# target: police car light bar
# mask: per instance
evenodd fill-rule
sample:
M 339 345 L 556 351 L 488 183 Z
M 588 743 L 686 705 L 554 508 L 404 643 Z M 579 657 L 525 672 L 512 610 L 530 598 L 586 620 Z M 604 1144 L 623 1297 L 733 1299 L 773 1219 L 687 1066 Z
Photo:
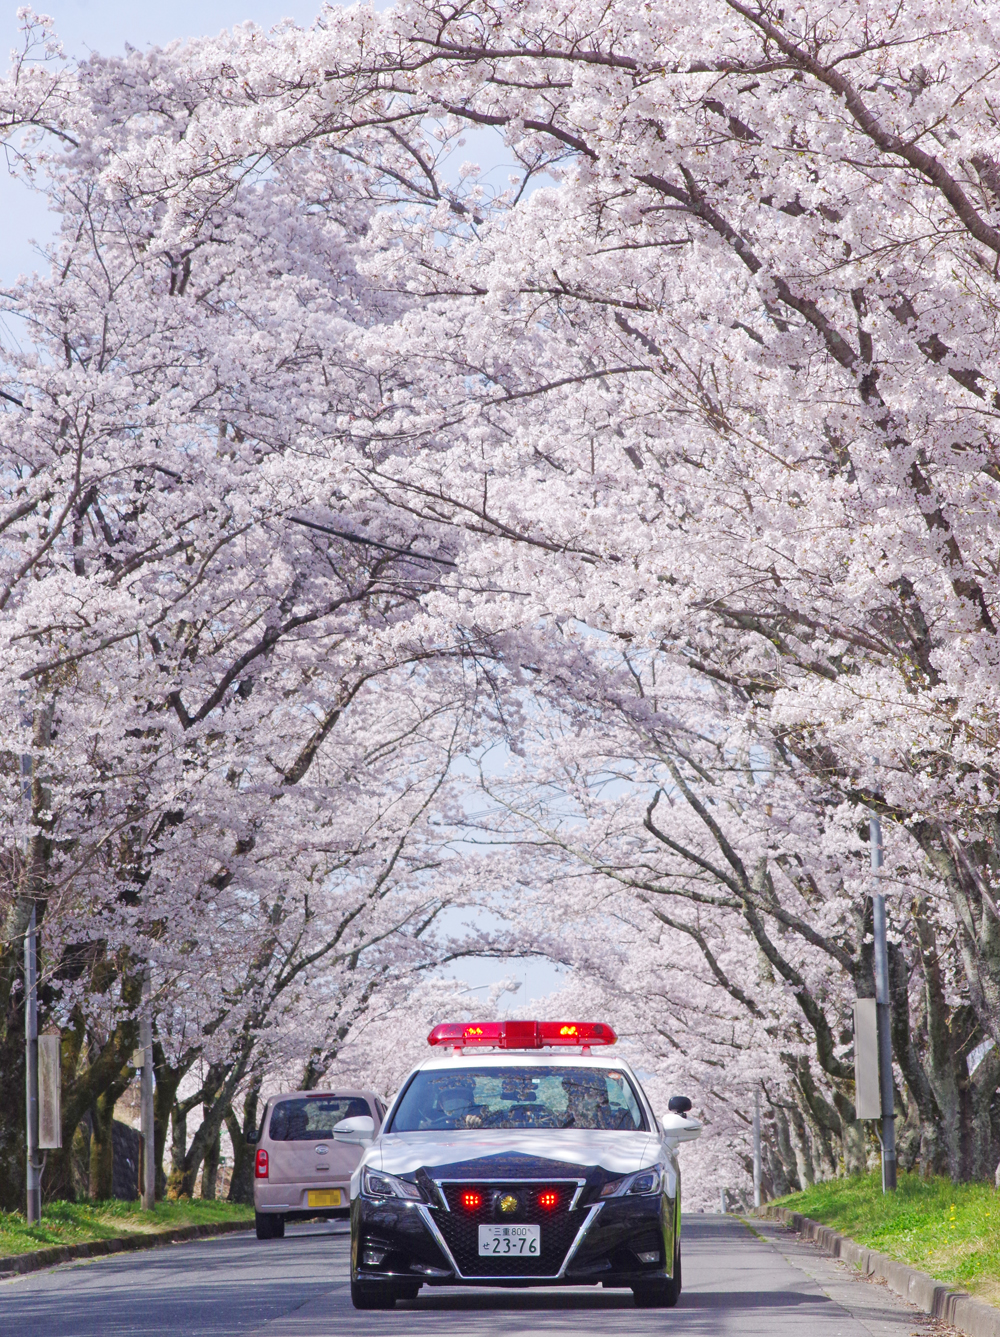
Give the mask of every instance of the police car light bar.
M 616 1044 L 617 1036 L 613 1029 L 605 1023 L 530 1021 L 515 1020 L 472 1024 L 444 1023 L 434 1027 L 428 1036 L 430 1046 L 443 1045 L 459 1048 L 479 1046 L 515 1050 L 538 1049 L 545 1047 L 607 1045 Z

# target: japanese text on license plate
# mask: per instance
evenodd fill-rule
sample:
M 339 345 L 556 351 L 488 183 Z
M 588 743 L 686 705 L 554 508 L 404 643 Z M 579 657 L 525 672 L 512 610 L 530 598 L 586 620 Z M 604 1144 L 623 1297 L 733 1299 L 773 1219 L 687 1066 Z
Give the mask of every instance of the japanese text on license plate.
M 499 1257 L 512 1256 L 538 1257 L 540 1253 L 540 1225 L 479 1225 L 479 1256 Z

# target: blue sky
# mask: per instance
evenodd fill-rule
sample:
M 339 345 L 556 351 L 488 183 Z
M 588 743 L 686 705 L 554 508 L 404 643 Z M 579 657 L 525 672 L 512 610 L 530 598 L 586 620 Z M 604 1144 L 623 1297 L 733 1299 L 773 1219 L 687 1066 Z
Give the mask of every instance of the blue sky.
M 177 38 L 214 34 L 250 19 L 267 28 L 287 17 L 307 26 L 319 10 L 323 0 L 174 0 L 171 4 L 152 3 L 148 0 L 75 0 L 36 0 L 35 9 L 51 16 L 68 55 L 78 57 L 93 51 L 117 54 L 128 44 L 141 49 L 148 45 L 163 45 Z M 19 273 L 29 272 L 40 264 L 30 240 L 42 240 L 53 234 L 52 222 L 43 201 L 10 177 L 0 159 L 0 285 L 12 281 Z M 9 53 L 20 44 L 16 0 L 4 0 L 0 13 L 1 46 L 4 70 L 9 66 Z M 384 8 L 384 0 L 375 7 Z
M 71 55 L 84 55 L 89 49 L 107 53 L 121 51 L 127 43 L 140 48 L 148 44 L 164 44 L 176 38 L 212 34 L 249 19 L 267 27 L 288 16 L 303 24 L 312 20 L 322 0 L 175 0 L 170 4 L 154 4 L 144 0 L 57 0 L 49 4 L 36 0 L 37 11 L 49 14 L 55 21 L 56 30 Z M 17 44 L 18 35 L 17 4 L 6 1 L 4 17 L 5 50 Z
M 176 0 L 168 5 L 122 0 L 36 0 L 35 10 L 51 16 L 68 57 L 85 57 L 89 52 L 120 53 L 128 45 L 141 49 L 149 45 L 164 45 L 177 39 L 214 34 L 249 20 L 267 29 L 287 18 L 307 27 L 323 7 L 323 0 L 197 0 Z M 41 266 L 33 241 L 43 242 L 54 233 L 53 221 L 42 198 L 11 177 L 0 157 L 0 288 L 19 276 Z M 445 169 L 446 179 L 456 175 L 460 161 L 471 157 L 493 172 L 498 189 L 506 189 L 506 174 L 514 169 L 494 131 L 472 131 L 466 136 L 463 150 L 456 149 L 451 170 Z M 5 70 L 9 65 L 9 53 L 21 45 L 15 0 L 0 0 L 0 46 Z M 390 0 L 373 0 L 376 10 L 387 9 Z

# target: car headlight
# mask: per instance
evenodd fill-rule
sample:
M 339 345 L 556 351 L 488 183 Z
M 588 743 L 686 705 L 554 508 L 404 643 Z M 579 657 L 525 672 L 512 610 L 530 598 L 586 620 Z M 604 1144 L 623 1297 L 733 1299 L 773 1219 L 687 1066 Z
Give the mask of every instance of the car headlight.
M 362 1192 L 365 1196 L 378 1199 L 393 1198 L 422 1201 L 423 1194 L 417 1185 L 387 1173 L 374 1171 L 367 1168 L 363 1171 Z
M 661 1186 L 663 1173 L 661 1167 L 656 1166 L 638 1172 L 632 1175 L 605 1184 L 598 1195 L 600 1199 L 616 1197 L 648 1195 L 658 1192 Z

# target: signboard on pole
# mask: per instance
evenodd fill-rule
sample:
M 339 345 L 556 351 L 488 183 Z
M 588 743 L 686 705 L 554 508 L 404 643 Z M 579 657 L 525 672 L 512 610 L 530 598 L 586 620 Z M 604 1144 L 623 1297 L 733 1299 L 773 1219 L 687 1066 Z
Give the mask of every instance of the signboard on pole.
M 62 1147 L 61 1126 L 61 1073 L 60 1038 L 58 1034 L 43 1034 L 37 1038 L 38 1054 L 38 1148 L 43 1149 L 56 1149 Z
M 854 1006 L 854 1020 L 855 1106 L 857 1119 L 880 1119 L 882 1115 L 879 1075 L 877 1016 L 877 1004 L 874 998 L 856 999 Z

